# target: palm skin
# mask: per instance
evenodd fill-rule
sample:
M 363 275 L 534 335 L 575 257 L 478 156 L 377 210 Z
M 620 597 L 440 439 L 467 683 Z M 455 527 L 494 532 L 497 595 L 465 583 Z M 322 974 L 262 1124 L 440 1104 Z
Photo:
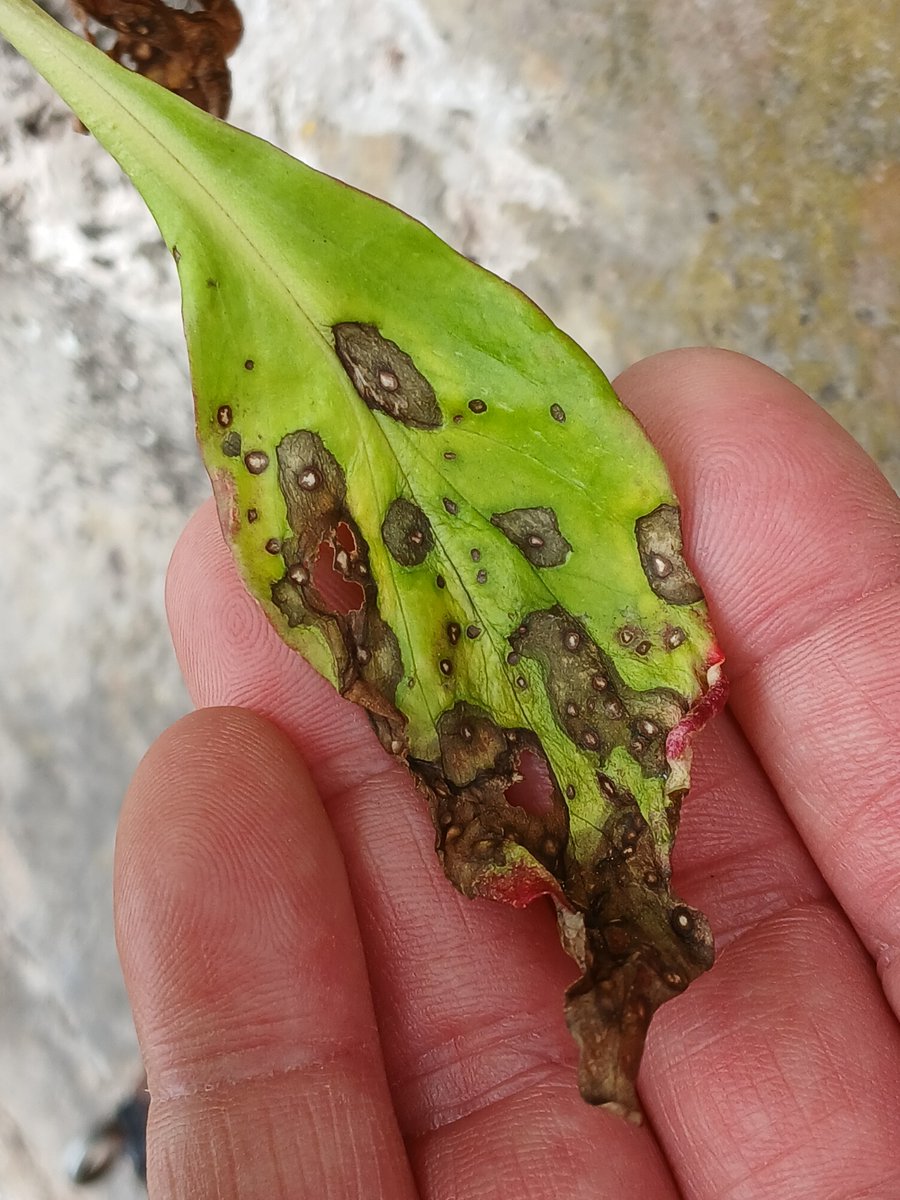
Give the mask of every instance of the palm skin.
M 706 592 L 732 680 L 731 708 L 697 740 L 694 779 L 676 852 L 675 887 L 710 916 L 720 950 L 716 967 L 655 1017 L 639 1081 L 648 1121 L 641 1129 L 583 1103 L 575 1086 L 575 1052 L 562 1017 L 562 992 L 577 972 L 558 946 L 552 912 L 538 903 L 524 913 L 458 896 L 439 872 L 428 815 L 403 769 L 383 754 L 360 711 L 348 705 L 280 642 L 238 580 L 208 505 L 190 524 L 172 559 L 168 599 L 176 650 L 198 710 L 164 734 L 142 762 L 126 800 L 117 847 L 117 917 L 120 948 L 153 1097 L 148 1145 L 150 1197 L 433 1200 L 589 1200 L 890 1200 L 900 1194 L 900 776 L 900 675 L 895 668 L 900 606 L 900 508 L 897 498 L 857 445 L 792 385 L 757 363 L 719 351 L 678 351 L 638 363 L 615 384 L 666 458 L 684 508 L 686 544 Z

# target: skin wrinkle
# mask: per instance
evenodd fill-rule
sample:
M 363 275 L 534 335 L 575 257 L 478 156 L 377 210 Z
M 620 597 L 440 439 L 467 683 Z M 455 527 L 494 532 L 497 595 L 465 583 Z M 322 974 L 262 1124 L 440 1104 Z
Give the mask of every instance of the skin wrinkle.
M 795 630 L 782 642 L 774 642 L 764 653 L 741 664 L 740 670 L 728 669 L 728 676 L 732 691 L 732 698 L 746 680 L 765 668 L 782 656 L 787 656 L 801 647 L 821 631 L 821 613 L 816 613 L 815 619 L 811 619 L 808 627 Z M 855 594 L 848 600 L 829 611 L 828 616 L 829 623 L 850 615 L 864 602 L 900 588 L 900 551 L 898 551 L 898 579 L 885 582 L 877 587 L 869 588 Z M 811 596 L 815 589 L 815 581 L 809 581 L 808 591 L 801 594 Z M 811 610 L 815 611 L 815 604 L 810 604 Z
M 475 1094 L 463 1096 L 463 1089 L 456 1087 L 447 1090 L 455 1092 L 453 1105 L 440 1099 L 440 1089 L 435 1086 L 435 1073 L 430 1071 L 428 1079 L 420 1075 L 415 1081 L 428 1098 L 428 1103 L 422 1106 L 429 1116 L 417 1123 L 411 1123 L 409 1117 L 403 1122 L 404 1136 L 408 1142 L 413 1142 L 428 1135 L 446 1131 L 451 1127 L 476 1115 L 489 1120 L 493 1111 L 500 1105 L 517 1098 L 532 1098 L 548 1089 L 558 1093 L 570 1089 L 571 1066 L 548 1057 L 545 1061 L 528 1064 L 520 1069 L 507 1071 L 489 1087 L 484 1087 Z
M 356 1067 L 359 1056 L 380 1051 L 380 1046 L 376 1036 L 362 1040 L 354 1038 L 339 1044 L 333 1039 L 317 1043 L 308 1039 L 304 1041 L 303 1048 L 307 1053 L 295 1062 L 284 1062 L 266 1067 L 255 1066 L 244 1069 L 234 1069 L 244 1055 L 210 1055 L 204 1060 L 207 1066 L 215 1066 L 215 1073 L 199 1081 L 194 1074 L 189 1081 L 181 1080 L 181 1070 L 171 1072 L 154 1072 L 152 1078 L 152 1091 L 154 1102 L 158 1104 L 187 1101 L 198 1098 L 209 1100 L 222 1093 L 241 1089 L 247 1085 L 272 1080 L 308 1077 L 313 1078 L 326 1072 L 330 1073 L 335 1066 L 346 1065 L 355 1069 L 347 1072 L 348 1078 L 357 1075 Z M 192 1072 L 196 1071 L 197 1062 L 193 1060 L 186 1069 Z M 155 1043 L 160 1051 L 166 1050 L 165 1043 Z
M 546 1180 L 552 1180 L 553 1195 L 563 1194 L 570 1200 L 680 1200 L 681 1195 L 671 1178 L 655 1171 L 650 1179 L 635 1179 L 633 1152 L 637 1149 L 645 1168 L 661 1162 L 656 1142 L 646 1140 L 646 1130 L 624 1125 L 612 1114 L 601 1113 L 585 1160 L 578 1139 L 566 1136 L 570 1126 L 578 1126 L 582 1108 L 573 1108 L 572 1089 L 549 1086 L 533 1094 L 515 1093 L 485 1110 L 460 1119 L 452 1125 L 409 1145 L 423 1197 L 446 1196 L 458 1200 L 508 1200 L 508 1196 L 525 1196 L 547 1200 Z M 622 1137 L 620 1150 L 604 1143 L 604 1136 L 616 1131 Z M 486 1158 L 492 1169 L 485 1171 L 481 1158 Z M 515 1129 L 518 1135 L 511 1139 L 505 1131 Z
M 849 765 L 858 757 L 860 770 L 840 764 L 846 782 L 829 771 L 829 757 L 816 758 L 816 746 L 828 743 L 829 713 L 823 727 L 795 747 L 770 747 L 771 739 L 757 733 L 761 754 L 769 759 L 773 778 L 783 777 L 782 789 L 788 812 L 817 855 L 824 873 L 841 896 L 872 954 L 878 943 L 892 943 L 895 920 L 889 900 L 898 879 L 896 845 L 890 846 L 890 834 L 896 827 L 898 778 L 890 757 L 885 758 L 888 778 L 874 778 L 865 765 L 869 757 L 867 747 L 881 732 L 884 745 L 892 744 L 896 735 L 881 705 L 870 702 L 859 681 L 850 678 L 838 661 L 828 667 L 848 688 L 842 708 L 858 715 L 869 712 L 875 720 L 849 740 Z M 761 708 L 767 695 L 775 697 L 775 713 L 797 705 L 780 680 L 797 680 L 800 704 L 808 703 L 801 666 L 803 643 L 782 652 L 745 679 L 732 698 L 738 711 L 750 714 Z M 869 876 L 869 886 L 863 886 L 857 866 L 866 847 L 869 855 L 863 871 Z M 830 622 L 813 636 L 823 639 L 834 624 Z M 834 792 L 838 801 L 830 806 L 821 799 Z
M 169 1188 L 151 1189 L 151 1195 L 181 1195 L 186 1179 L 192 1176 L 199 1182 L 190 1195 L 232 1196 L 229 1182 L 239 1177 L 246 1183 L 241 1195 L 277 1196 L 286 1200 L 300 1196 L 368 1196 L 373 1193 L 413 1199 L 404 1155 L 399 1159 L 402 1169 L 383 1165 L 397 1148 L 380 1136 L 377 1117 L 382 1098 L 366 1098 L 348 1081 L 338 1086 L 328 1085 L 301 1092 L 284 1088 L 272 1097 L 270 1082 L 249 1097 L 236 1090 L 233 1096 L 208 1103 L 202 1095 L 150 1107 L 154 1132 L 168 1151 L 166 1169 L 172 1180 Z M 347 1169 L 366 1171 L 366 1187 L 337 1191 L 334 1184 L 343 1183 Z M 208 1153 L 225 1165 L 209 1180 Z M 258 1100 L 252 1109 L 254 1129 L 248 1136 L 247 1101 Z M 271 1146 L 271 1154 L 260 1154 L 260 1143 Z M 283 1191 L 274 1190 L 278 1180 L 284 1180 Z M 374 1188 L 381 1181 L 384 1185 L 383 1194 Z
M 478 1030 L 475 1038 L 463 1046 L 454 1037 L 447 1037 L 432 1045 L 397 1078 L 392 1088 L 401 1115 L 405 1137 L 416 1137 L 435 1131 L 543 1082 L 565 1085 L 574 1067 L 574 1055 L 553 1054 L 549 1044 L 535 1035 L 527 1016 L 502 1014 Z M 492 1083 L 480 1082 L 472 1077 L 471 1065 L 477 1064 L 481 1075 L 486 1060 L 503 1062 L 503 1069 Z M 413 1090 L 421 1093 L 414 1104 L 404 1092 Z M 523 1034 L 529 1037 L 522 1045 Z

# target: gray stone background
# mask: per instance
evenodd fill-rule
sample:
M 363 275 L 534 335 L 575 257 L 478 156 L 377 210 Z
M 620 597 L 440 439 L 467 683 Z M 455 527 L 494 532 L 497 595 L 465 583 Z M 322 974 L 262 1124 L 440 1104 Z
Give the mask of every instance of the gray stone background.
M 763 359 L 812 392 L 900 482 L 900 87 L 900 0 L 424 0 L 244 0 L 246 36 L 234 63 L 234 122 L 416 214 L 463 251 L 522 285 L 611 372 L 656 349 L 701 342 L 729 346 Z M 70 1196 L 59 1166 L 65 1142 L 129 1084 L 137 1056 L 112 940 L 110 876 L 115 817 L 128 776 L 150 740 L 188 706 L 167 639 L 161 593 L 168 554 L 186 516 L 208 491 L 193 441 L 174 269 L 136 195 L 96 144 L 73 133 L 67 111 L 8 47 L 0 44 L 0 394 L 5 432 L 0 481 L 0 1094 L 0 1200 L 50 1200 Z M 99 1198 L 134 1194 L 124 1171 L 94 1192 Z

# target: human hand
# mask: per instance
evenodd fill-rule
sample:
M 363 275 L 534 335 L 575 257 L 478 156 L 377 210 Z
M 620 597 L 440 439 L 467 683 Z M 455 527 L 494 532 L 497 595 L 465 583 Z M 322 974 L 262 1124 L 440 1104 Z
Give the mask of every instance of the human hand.
M 640 1081 L 648 1123 L 641 1129 L 583 1103 L 576 1089 L 576 1051 L 563 1022 L 562 998 L 578 971 L 559 947 L 552 911 L 540 904 L 522 912 L 456 895 L 439 870 L 426 808 L 401 765 L 385 756 L 361 711 L 345 703 L 280 641 L 239 581 L 208 504 L 191 522 L 175 553 L 169 579 L 170 614 L 178 657 L 199 710 L 162 735 L 141 764 L 125 803 L 117 851 L 118 938 L 153 1097 L 148 1142 L 151 1197 L 433 1200 L 588 1200 L 829 1200 L 900 1195 L 900 773 L 900 680 L 896 652 L 900 613 L 900 504 L 865 454 L 812 402 L 760 364 L 719 351 L 682 351 L 656 357 L 631 368 L 615 385 L 665 456 L 684 507 L 686 545 L 707 594 L 732 684 L 732 706 L 700 737 L 675 860 L 675 889 L 709 915 L 721 954 L 714 969 L 661 1009 L 651 1028 Z

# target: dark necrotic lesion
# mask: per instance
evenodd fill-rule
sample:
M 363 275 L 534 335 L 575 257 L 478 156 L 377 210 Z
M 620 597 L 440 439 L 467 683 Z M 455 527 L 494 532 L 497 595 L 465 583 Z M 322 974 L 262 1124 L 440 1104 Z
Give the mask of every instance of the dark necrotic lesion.
M 368 407 L 381 412 L 410 427 L 434 430 L 442 425 L 442 416 L 432 385 L 418 369 L 410 356 L 394 342 L 384 337 L 374 325 L 352 322 L 342 322 L 333 327 L 335 350 L 354 387 Z
M 434 537 L 429 519 L 421 508 L 404 497 L 398 497 L 390 505 L 383 521 L 381 531 L 384 542 L 392 556 L 401 565 L 409 567 L 421 565 L 434 546 Z
M 650 513 L 638 519 L 635 525 L 636 540 L 642 568 L 653 592 L 662 599 L 672 604 L 681 605 L 691 604 L 703 599 L 703 593 L 684 558 L 679 508 L 663 503 Z
M 289 525 L 296 534 L 302 535 L 310 530 L 320 532 L 334 523 L 345 505 L 346 485 L 343 472 L 335 457 L 328 451 L 319 435 L 309 430 L 298 430 L 286 435 L 276 448 L 279 486 L 285 501 Z
M 647 776 L 666 776 L 668 768 L 665 752 L 666 735 L 685 713 L 688 701 L 670 689 L 660 688 L 641 691 L 628 687 L 611 659 L 572 616 L 560 608 L 531 612 L 509 638 L 517 662 L 528 657 L 539 664 L 555 721 L 576 746 L 596 754 L 598 765 L 617 747 L 625 748 Z
M 550 507 L 517 508 L 491 516 L 491 523 L 502 531 L 530 563 L 542 569 L 563 565 L 572 549 L 571 545 L 560 531 L 555 511 Z

